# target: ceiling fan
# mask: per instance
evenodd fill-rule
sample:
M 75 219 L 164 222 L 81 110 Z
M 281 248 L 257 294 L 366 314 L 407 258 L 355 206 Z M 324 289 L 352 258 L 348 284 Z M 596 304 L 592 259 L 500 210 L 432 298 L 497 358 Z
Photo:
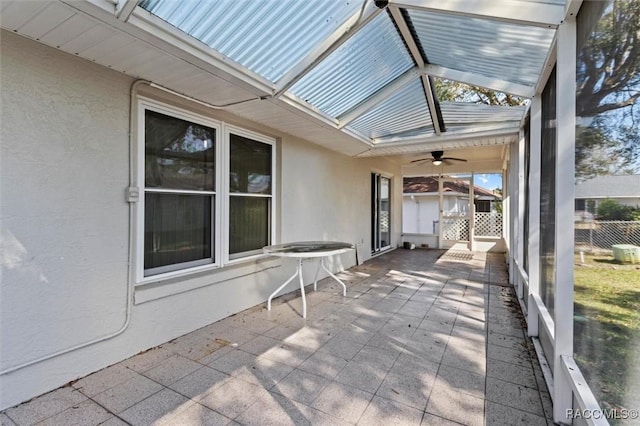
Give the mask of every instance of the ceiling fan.
M 451 157 L 443 157 L 445 151 L 432 151 L 432 159 L 424 158 L 411 161 L 411 163 L 418 163 L 425 162 L 431 160 L 432 164 L 436 166 L 441 165 L 443 162 L 449 165 L 451 161 L 456 161 L 467 162 L 466 159 Z

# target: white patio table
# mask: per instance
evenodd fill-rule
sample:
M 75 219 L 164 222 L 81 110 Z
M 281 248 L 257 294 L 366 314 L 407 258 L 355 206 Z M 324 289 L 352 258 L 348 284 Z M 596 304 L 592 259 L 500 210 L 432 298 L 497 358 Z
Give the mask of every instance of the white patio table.
M 271 311 L 271 299 L 288 284 L 298 276 L 299 280 L 302 297 L 303 310 L 302 317 L 306 319 L 306 300 L 302 274 L 302 263 L 303 259 L 314 258 L 318 258 L 319 260 L 314 281 L 314 290 L 317 290 L 317 282 L 320 266 L 334 279 L 343 286 L 343 296 L 346 296 L 346 285 L 331 272 L 325 265 L 325 259 L 333 255 L 344 253 L 355 248 L 353 244 L 343 242 L 323 241 L 309 241 L 305 242 L 297 242 L 267 246 L 262 248 L 265 254 L 282 257 L 297 258 L 297 266 L 295 274 L 286 281 L 269 296 L 267 306 Z

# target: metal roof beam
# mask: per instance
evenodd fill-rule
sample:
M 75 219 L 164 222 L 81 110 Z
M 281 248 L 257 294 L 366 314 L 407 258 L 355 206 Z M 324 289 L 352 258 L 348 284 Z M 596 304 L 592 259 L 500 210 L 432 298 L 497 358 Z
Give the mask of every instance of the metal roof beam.
M 425 63 L 419 48 L 400 10 L 396 7 L 389 7 L 389 11 L 394 21 L 414 60 L 419 68 L 424 67 Z M 441 135 L 440 123 L 438 117 L 437 108 L 430 81 L 428 77 L 423 74 L 422 80 L 424 91 L 434 130 L 437 135 Z
M 276 89 L 273 97 L 278 98 L 308 73 L 324 59 L 337 49 L 354 35 L 365 25 L 383 11 L 376 7 L 374 2 L 368 1 L 362 10 L 360 10 L 352 16 L 283 76 L 276 82 Z
M 508 134 L 518 134 L 520 127 L 519 122 L 513 125 L 497 125 L 470 127 L 463 130 L 455 130 L 447 132 L 440 136 L 430 135 L 432 136 L 424 136 L 424 135 L 404 137 L 391 136 L 382 138 L 378 138 L 373 140 L 374 145 L 383 148 L 391 145 L 395 146 L 400 145 L 411 145 L 419 143 L 427 143 L 432 141 L 436 143 L 440 143 L 446 141 L 455 141 L 479 138 L 490 136 L 502 136 Z
M 118 0 L 116 5 L 116 9 L 115 14 L 118 19 L 122 21 L 127 22 L 129 18 L 138 4 L 138 0 Z
M 434 12 L 454 14 L 463 16 L 494 20 L 521 25 L 525 25 L 549 28 L 557 28 L 564 19 L 565 15 L 565 6 L 561 4 L 538 3 L 513 0 L 443 0 L 390 0 L 390 6 Z
M 350 110 L 338 117 L 338 128 L 343 128 L 351 122 L 377 105 L 393 95 L 398 91 L 415 79 L 421 75 L 419 68 L 413 68 L 407 71 L 359 104 Z
M 506 81 L 488 77 L 473 73 L 461 71 L 432 64 L 426 64 L 423 69 L 425 73 L 432 76 L 450 80 L 458 81 L 469 85 L 482 87 L 493 90 L 499 91 L 521 97 L 530 98 L 535 94 L 535 87 Z

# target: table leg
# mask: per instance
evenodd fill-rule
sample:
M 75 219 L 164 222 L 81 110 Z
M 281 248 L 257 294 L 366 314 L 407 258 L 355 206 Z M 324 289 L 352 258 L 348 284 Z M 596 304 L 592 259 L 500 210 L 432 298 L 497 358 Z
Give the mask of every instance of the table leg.
M 306 319 L 306 300 L 302 271 L 302 258 L 299 258 L 298 262 L 298 266 L 299 280 L 301 292 L 303 308 L 303 312 L 302 317 Z
M 346 296 L 346 285 L 339 279 L 325 266 L 324 261 L 324 257 L 321 262 L 321 265 L 324 270 L 335 280 L 342 285 L 343 289 L 343 296 Z
M 274 296 L 279 292 L 297 276 L 302 274 L 301 267 L 301 260 L 298 261 L 298 267 L 297 265 L 296 271 L 286 282 L 279 287 L 269 296 L 268 301 L 267 307 L 270 312 L 271 308 L 271 301 Z
M 317 284 L 320 268 L 321 263 L 324 261 L 324 258 L 319 258 L 315 276 L 314 283 L 314 291 L 317 291 Z

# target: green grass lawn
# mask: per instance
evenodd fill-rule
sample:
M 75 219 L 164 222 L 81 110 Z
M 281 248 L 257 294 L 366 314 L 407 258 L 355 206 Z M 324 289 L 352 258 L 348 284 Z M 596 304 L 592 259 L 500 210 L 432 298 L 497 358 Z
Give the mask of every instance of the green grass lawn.
M 611 255 L 585 255 L 585 264 L 581 266 L 579 255 L 575 259 L 575 277 L 574 281 L 575 299 L 575 358 L 602 408 L 613 408 L 640 409 L 640 265 L 624 265 L 616 263 Z M 613 420 L 610 424 L 627 424 Z

